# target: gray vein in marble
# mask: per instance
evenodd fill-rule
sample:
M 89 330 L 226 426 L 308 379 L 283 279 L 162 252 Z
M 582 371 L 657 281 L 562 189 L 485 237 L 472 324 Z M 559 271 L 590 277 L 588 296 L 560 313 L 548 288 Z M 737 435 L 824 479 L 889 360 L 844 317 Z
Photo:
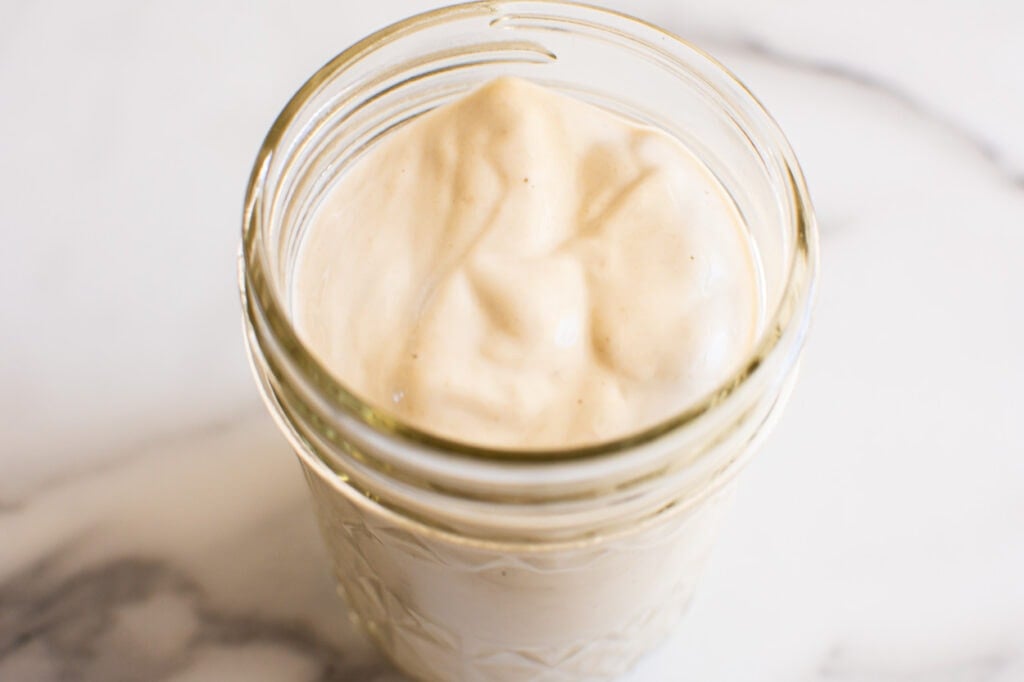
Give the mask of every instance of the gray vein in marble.
M 915 97 L 874 75 L 863 72 L 847 64 L 819 60 L 787 52 L 750 37 L 725 38 L 711 35 L 694 35 L 694 43 L 705 46 L 716 46 L 758 58 L 782 68 L 799 71 L 842 81 L 865 89 L 895 101 L 916 115 L 934 124 L 949 135 L 968 146 L 1008 183 L 1016 188 L 1024 190 L 1024 175 L 1019 174 L 1003 162 L 996 148 L 972 131 L 928 107 Z
M 203 648 L 260 645 L 281 647 L 315 664 L 318 682 L 341 680 L 396 680 L 394 671 L 384 663 L 346 662 L 346 655 L 300 622 L 268 619 L 260 614 L 223 612 L 210 607 L 200 586 L 185 574 L 162 562 L 139 558 L 123 558 L 60 578 L 55 575 L 63 552 L 57 550 L 0 586 L 0 663 L 14 658 L 18 653 L 31 648 L 27 655 L 45 659 L 53 669 L 53 679 L 81 681 L 160 680 L 188 667 Z M 148 650 L 146 633 L 135 633 L 119 621 L 130 608 L 155 600 L 178 602 L 190 629 L 172 651 Z
M 265 415 L 262 406 L 253 406 L 226 414 L 218 418 L 184 427 L 170 432 L 158 434 L 121 446 L 101 457 L 83 457 L 92 463 L 75 469 L 65 469 L 5 497 L 0 496 L 0 515 L 17 512 L 23 509 L 33 497 L 54 491 L 85 478 L 101 475 L 143 457 L 171 449 L 194 440 L 199 440 L 224 434 L 249 418 Z

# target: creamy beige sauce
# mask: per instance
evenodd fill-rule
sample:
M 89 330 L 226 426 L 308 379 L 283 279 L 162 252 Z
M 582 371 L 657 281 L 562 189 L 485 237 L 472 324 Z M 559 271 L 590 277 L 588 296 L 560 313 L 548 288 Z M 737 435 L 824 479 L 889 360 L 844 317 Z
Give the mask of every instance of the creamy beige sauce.
M 292 305 L 299 335 L 332 373 L 359 396 L 414 427 L 455 440 L 500 448 L 534 449 L 579 446 L 628 435 L 673 415 L 708 393 L 738 368 L 754 342 L 762 311 L 755 252 L 735 207 L 706 167 L 673 136 L 520 79 L 500 78 L 454 102 L 423 115 L 383 138 L 333 184 L 316 213 L 297 260 Z

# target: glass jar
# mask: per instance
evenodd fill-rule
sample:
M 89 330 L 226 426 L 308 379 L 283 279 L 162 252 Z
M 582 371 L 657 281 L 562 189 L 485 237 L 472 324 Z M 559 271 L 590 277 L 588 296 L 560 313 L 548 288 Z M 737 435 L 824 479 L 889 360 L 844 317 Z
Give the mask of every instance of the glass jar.
M 271 129 L 256 160 L 246 196 L 240 281 L 251 361 L 267 404 L 299 456 L 341 589 L 353 614 L 398 666 L 419 680 L 601 679 L 618 675 L 663 637 L 688 605 L 736 475 L 780 411 L 794 379 L 808 323 L 816 265 L 816 227 L 797 160 L 774 122 L 742 85 L 707 54 L 653 26 L 617 13 L 570 3 L 495 1 L 454 6 L 417 16 L 379 31 L 340 54 L 314 75 L 289 102 Z M 368 148 L 396 127 L 500 74 L 520 76 L 670 132 L 699 155 L 735 200 L 760 255 L 767 315 L 759 341 L 741 369 L 691 409 L 640 433 L 589 447 L 542 452 L 496 451 L 433 437 L 365 403 L 328 372 L 298 338 L 290 318 L 293 267 L 303 234 L 325 189 Z

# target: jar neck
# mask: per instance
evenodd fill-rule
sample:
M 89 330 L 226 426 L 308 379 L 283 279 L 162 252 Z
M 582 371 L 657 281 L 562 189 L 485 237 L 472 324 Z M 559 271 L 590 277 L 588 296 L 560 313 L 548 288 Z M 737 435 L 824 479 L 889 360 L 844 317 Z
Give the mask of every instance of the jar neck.
M 351 48 L 322 69 L 296 94 L 273 127 L 256 162 L 247 196 L 240 280 L 251 359 L 264 396 L 302 458 L 343 493 L 384 507 L 414 522 L 461 536 L 516 542 L 565 541 L 607 533 L 672 509 L 682 510 L 732 479 L 784 402 L 807 327 L 816 261 L 813 216 L 796 160 L 772 121 L 740 84 L 699 51 L 638 21 L 569 3 L 474 3 L 431 13 L 388 28 Z M 573 43 L 557 50 L 541 42 L 559 22 L 580 41 L 593 38 L 596 46 L 640 54 L 640 63 L 665 68 L 680 88 L 691 88 L 714 120 L 694 144 L 751 144 L 749 149 L 713 169 L 740 202 L 756 181 L 765 201 L 748 201 L 744 216 L 759 229 L 778 231 L 779 239 L 758 239 L 762 256 L 781 258 L 769 302 L 773 309 L 766 332 L 741 370 L 693 409 L 643 433 L 590 448 L 548 453 L 500 453 L 441 440 L 407 427 L 360 400 L 328 373 L 299 339 L 283 304 L 300 231 L 326 187 L 374 140 L 402 122 L 452 98 L 501 69 L 556 69 L 569 64 Z M 676 134 L 680 128 L 664 118 L 680 107 L 667 101 L 663 114 L 648 112 L 647 121 Z M 636 114 L 643 108 L 610 93 L 601 101 Z M 571 86 L 563 79 L 593 72 L 588 70 L 559 72 L 562 86 L 583 93 L 589 85 Z M 517 25 L 530 40 L 513 40 Z

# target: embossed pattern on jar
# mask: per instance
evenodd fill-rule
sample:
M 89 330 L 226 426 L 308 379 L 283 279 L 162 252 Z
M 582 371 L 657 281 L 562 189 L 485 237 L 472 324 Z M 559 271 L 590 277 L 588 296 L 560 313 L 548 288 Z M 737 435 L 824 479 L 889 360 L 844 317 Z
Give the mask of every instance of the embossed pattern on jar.
M 676 624 L 688 606 L 713 543 L 721 515 L 730 506 L 732 487 L 724 488 L 695 510 L 667 511 L 656 522 L 638 530 L 576 546 L 545 548 L 483 545 L 434 534 L 397 522 L 360 500 L 332 493 L 327 483 L 307 470 L 307 477 L 339 585 L 353 615 L 401 668 L 431 682 L 449 680 L 483 681 L 612 679 L 626 670 Z M 566 624 L 565 610 L 575 610 L 577 622 Z

